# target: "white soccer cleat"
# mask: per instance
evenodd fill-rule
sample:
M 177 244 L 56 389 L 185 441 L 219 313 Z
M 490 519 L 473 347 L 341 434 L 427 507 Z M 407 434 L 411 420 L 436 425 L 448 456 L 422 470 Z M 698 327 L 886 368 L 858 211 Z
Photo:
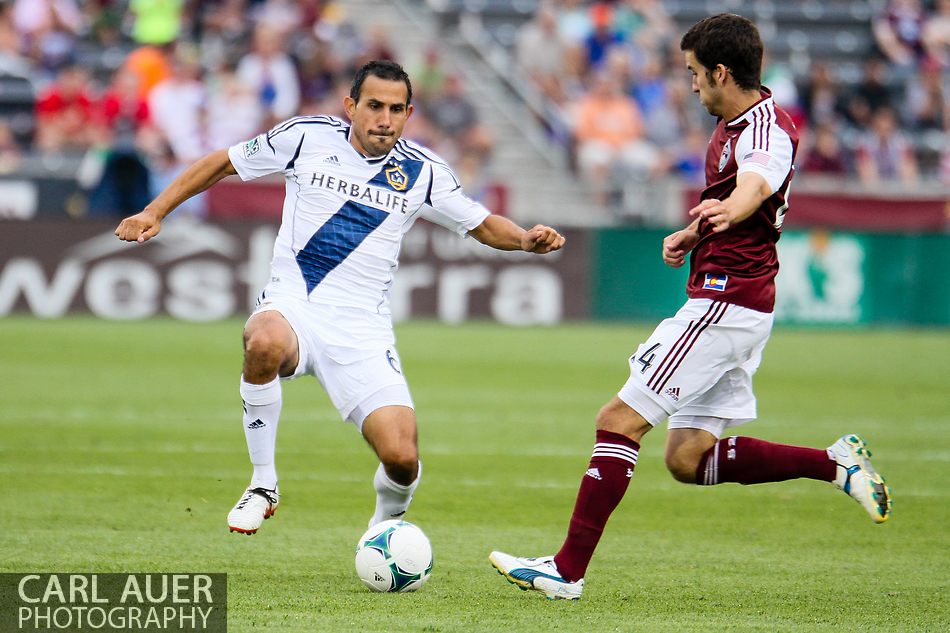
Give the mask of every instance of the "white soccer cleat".
M 892 503 L 891 493 L 883 477 L 874 470 L 869 459 L 871 454 L 862 438 L 854 433 L 842 437 L 827 449 L 829 456 L 837 462 L 837 472 L 834 485 L 859 502 L 877 524 L 886 521 L 890 515 Z
M 508 581 L 523 590 L 531 589 L 542 593 L 550 600 L 562 599 L 571 600 L 578 600 L 581 596 L 584 584 L 584 579 L 573 582 L 568 582 L 560 575 L 552 556 L 533 558 L 518 558 L 502 552 L 494 551 L 489 555 L 489 560 L 499 573 L 505 577 Z
M 256 533 L 264 520 L 269 518 L 275 514 L 279 501 L 279 493 L 277 489 L 272 490 L 260 487 L 253 488 L 248 487 L 237 503 L 228 515 L 228 524 L 230 532 L 238 532 L 250 535 Z

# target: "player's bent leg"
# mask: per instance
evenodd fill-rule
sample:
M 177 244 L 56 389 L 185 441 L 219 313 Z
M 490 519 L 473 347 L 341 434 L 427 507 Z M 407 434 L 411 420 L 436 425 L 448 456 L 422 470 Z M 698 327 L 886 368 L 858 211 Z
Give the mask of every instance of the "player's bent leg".
M 374 476 L 374 488 L 377 494 L 375 511 L 369 522 L 370 526 L 385 520 L 400 518 L 406 513 L 421 477 L 422 465 L 418 458 L 416 418 L 413 409 L 405 406 L 392 405 L 378 408 L 368 415 L 362 422 L 361 430 L 365 438 L 380 459 L 380 464 Z
M 575 582 L 568 582 L 561 574 L 558 569 L 553 556 L 534 558 L 520 558 L 498 551 L 493 551 L 488 558 L 496 570 L 510 582 L 523 590 L 534 590 L 544 594 L 549 599 L 557 599 L 576 600 L 580 598 L 583 590 L 584 580 L 580 579 Z
M 883 476 L 876 472 L 870 461 L 871 454 L 862 438 L 854 433 L 842 437 L 827 449 L 828 455 L 836 463 L 836 475 L 833 482 L 835 486 L 856 500 L 868 513 L 875 523 L 883 523 L 889 518 L 892 505 L 892 496 Z
M 251 315 L 244 332 L 244 364 L 240 388 L 244 409 L 242 420 L 249 456 L 254 469 L 251 482 L 227 516 L 229 531 L 254 535 L 265 519 L 275 514 L 279 501 L 275 456 L 276 435 L 282 404 L 281 388 L 278 375 L 291 375 L 296 367 L 299 356 L 296 334 L 285 317 L 274 309 Z

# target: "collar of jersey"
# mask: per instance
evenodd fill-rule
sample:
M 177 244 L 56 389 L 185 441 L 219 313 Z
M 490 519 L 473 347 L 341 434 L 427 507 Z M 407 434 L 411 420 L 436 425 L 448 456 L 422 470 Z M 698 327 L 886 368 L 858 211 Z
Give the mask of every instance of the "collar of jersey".
M 772 95 L 771 90 L 764 86 L 760 87 L 761 98 L 755 103 L 742 113 L 727 123 L 725 127 L 729 127 L 738 125 L 749 119 L 753 111 L 759 108 L 764 104 L 772 101 Z

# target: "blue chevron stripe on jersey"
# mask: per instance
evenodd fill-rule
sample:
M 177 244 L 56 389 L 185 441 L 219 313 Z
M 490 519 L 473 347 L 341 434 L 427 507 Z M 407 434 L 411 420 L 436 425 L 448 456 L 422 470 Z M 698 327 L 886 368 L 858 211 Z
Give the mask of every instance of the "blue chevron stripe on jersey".
M 334 269 L 344 261 L 365 239 L 374 230 L 389 216 L 387 212 L 354 202 L 349 201 L 314 233 L 304 248 L 297 253 L 296 260 L 307 285 L 308 295 Z

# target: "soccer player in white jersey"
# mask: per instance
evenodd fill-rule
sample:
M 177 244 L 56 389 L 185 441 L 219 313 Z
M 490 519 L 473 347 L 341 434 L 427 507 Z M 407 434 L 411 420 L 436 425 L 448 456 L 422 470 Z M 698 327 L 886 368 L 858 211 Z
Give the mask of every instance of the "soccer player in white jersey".
M 686 304 L 671 318 L 664 320 L 629 359 L 630 378 L 597 415 L 595 444 L 589 466 L 583 477 L 564 543 L 556 555 L 525 559 L 497 551 L 490 554 L 491 563 L 515 585 L 543 593 L 551 599 L 578 599 L 583 591 L 585 573 L 610 515 L 622 499 L 635 470 L 641 439 L 655 426 L 668 419 L 665 464 L 675 479 L 684 483 L 714 485 L 729 482 L 756 484 L 802 478 L 830 482 L 860 503 L 876 523 L 886 522 L 891 510 L 890 492 L 882 477 L 872 468 L 864 441 L 855 434 L 843 436 L 826 449 L 784 445 L 744 436 L 722 437 L 728 429 L 753 421 L 757 412 L 752 380 L 771 330 L 778 265 L 776 246 L 787 207 L 798 134 L 788 114 L 773 102 L 770 91 L 760 84 L 763 45 L 755 24 L 735 14 L 720 14 L 698 22 L 682 37 L 681 46 L 694 91 L 708 111 L 720 119 L 706 154 L 706 183 L 701 202 L 689 212 L 695 221 L 663 240 L 662 257 L 670 267 L 681 267 L 691 252 Z
M 389 305 L 389 291 L 397 266 L 401 239 L 420 215 L 495 248 L 545 254 L 562 248 L 565 240 L 555 229 L 539 224 L 527 231 L 465 196 L 452 169 L 428 148 L 399 138 L 413 110 L 411 80 L 397 63 L 372 60 L 358 71 L 344 105 L 349 122 L 329 116 L 307 116 L 290 119 L 246 142 L 208 154 L 185 171 L 139 213 L 122 220 L 115 232 L 121 240 L 143 242 L 159 234 L 161 220 L 183 202 L 229 175 L 238 174 L 244 181 L 280 171 L 286 178 L 286 195 L 271 268 L 271 279 L 244 328 L 244 359 L 240 390 L 244 405 L 243 425 L 253 471 L 251 482 L 227 517 L 230 530 L 252 535 L 276 510 L 280 499 L 274 455 L 281 400 L 280 380 L 308 374 L 318 378 L 343 419 L 355 423 L 381 462 L 375 474 L 376 506 L 369 525 L 405 514 L 421 475 L 414 407 L 396 350 Z

